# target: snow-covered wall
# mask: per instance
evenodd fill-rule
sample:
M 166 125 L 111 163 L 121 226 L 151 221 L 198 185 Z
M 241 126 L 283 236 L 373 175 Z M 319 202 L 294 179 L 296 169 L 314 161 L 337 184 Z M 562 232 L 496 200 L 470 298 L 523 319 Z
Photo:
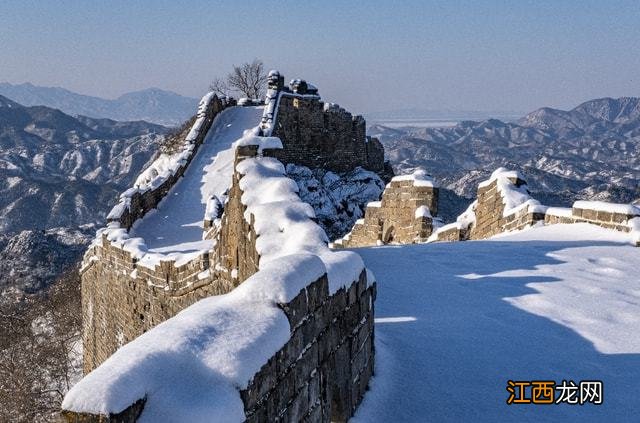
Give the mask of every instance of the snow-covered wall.
M 292 80 L 288 87 L 284 87 L 284 78 L 278 71 L 272 71 L 269 75 L 269 83 L 261 129 L 265 135 L 280 137 L 284 148 L 273 152 L 273 156 L 285 164 L 297 164 L 313 169 L 320 168 L 339 173 L 348 172 L 359 166 L 382 175 L 389 171 L 384 162 L 384 149 L 378 139 L 366 137 L 365 121 L 362 116 L 354 116 L 336 104 L 323 102 L 319 96 L 317 88 L 303 80 Z
M 82 416 L 88 421 L 97 421 L 101 418 L 137 414 L 142 403 L 140 421 L 273 421 L 277 418 L 293 421 L 320 416 L 335 419 L 345 419 L 351 416 L 363 396 L 373 371 L 373 302 L 375 298 L 375 285 L 358 255 L 347 251 L 335 252 L 328 249 L 326 234 L 316 223 L 314 210 L 299 198 L 297 184 L 287 177 L 283 164 L 274 158 L 261 156 L 277 146 L 272 139 L 247 133 L 245 142 L 238 142 L 233 183 L 223 217 L 215 261 L 236 277 L 238 286 L 227 294 L 212 297 L 198 302 L 119 349 L 71 390 L 63 402 L 64 414 L 71 422 Z M 128 295 L 129 301 L 149 302 L 139 310 L 161 310 L 168 306 L 157 299 L 169 300 L 170 294 L 138 283 Z M 91 267 L 97 279 L 111 265 L 103 258 Z
M 233 102 L 226 99 L 219 99 L 213 92 L 204 95 L 199 104 L 195 121 L 177 152 L 171 154 L 163 153 L 138 177 L 133 187 L 121 194 L 119 201 L 108 214 L 107 221 L 120 227 L 129 230 L 135 221 L 141 218 L 150 210 L 156 207 L 171 188 L 183 174 L 199 147 L 202 143 L 217 114 Z
M 518 230 L 538 224 L 565 224 L 585 222 L 624 232 L 631 232 L 632 242 L 640 246 L 640 227 L 635 223 L 640 221 L 640 208 L 630 204 L 618 204 L 590 201 L 576 201 L 572 208 L 548 207 L 542 205 L 530 196 L 524 179 L 518 172 L 500 168 L 493 172 L 489 179 L 479 184 L 477 198 L 455 222 L 441 227 L 430 237 L 428 241 L 458 241 L 470 239 L 484 239 L 503 232 Z
M 348 234 L 334 242 L 334 247 L 356 247 L 376 245 L 387 243 L 397 243 L 404 244 L 425 241 L 441 223 L 437 218 L 439 190 L 434 181 L 423 169 L 418 169 L 411 174 L 393 177 L 382 193 L 381 201 L 370 202 L 366 208 L 364 219 L 358 220 Z

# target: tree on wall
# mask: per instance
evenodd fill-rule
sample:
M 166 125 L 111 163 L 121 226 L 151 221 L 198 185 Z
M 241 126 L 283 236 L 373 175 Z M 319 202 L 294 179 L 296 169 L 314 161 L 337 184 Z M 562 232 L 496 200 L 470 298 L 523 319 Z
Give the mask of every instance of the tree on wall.
M 253 99 L 260 99 L 264 94 L 267 81 L 267 75 L 263 62 L 256 58 L 250 63 L 245 63 L 241 65 L 234 65 L 232 72 L 228 74 L 226 78 L 217 78 L 210 84 L 210 89 L 219 95 L 227 96 L 234 91 L 245 97 Z

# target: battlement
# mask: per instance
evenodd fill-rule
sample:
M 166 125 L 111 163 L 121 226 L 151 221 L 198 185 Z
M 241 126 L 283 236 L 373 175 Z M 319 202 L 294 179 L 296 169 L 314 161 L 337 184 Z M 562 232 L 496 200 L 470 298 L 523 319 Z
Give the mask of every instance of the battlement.
M 381 174 L 385 172 L 383 145 L 377 139 L 366 136 L 366 122 L 362 116 L 354 116 L 336 104 L 323 102 L 316 87 L 304 80 L 298 79 L 292 80 L 288 87 L 284 87 L 284 77 L 277 71 L 271 71 L 269 75 L 268 90 L 265 103 L 265 109 L 260 125 L 264 135 L 277 137 L 282 141 L 283 149 L 272 152 L 283 164 L 293 163 L 311 168 L 321 168 L 337 172 L 347 172 L 359 166 Z

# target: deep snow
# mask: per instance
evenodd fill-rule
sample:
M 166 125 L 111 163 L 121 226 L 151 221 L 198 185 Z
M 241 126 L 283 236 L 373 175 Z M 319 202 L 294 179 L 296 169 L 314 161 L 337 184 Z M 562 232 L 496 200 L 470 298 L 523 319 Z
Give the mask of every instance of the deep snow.
M 376 304 L 376 374 L 354 421 L 358 422 L 467 421 L 638 421 L 640 409 L 637 393 L 640 389 L 640 249 L 629 245 L 630 235 L 585 224 L 539 227 L 482 241 L 368 248 L 357 250 L 378 279 L 378 294 Z M 574 380 L 598 379 L 604 382 L 604 405 L 506 405 L 508 379 L 517 380 Z
M 232 144 L 243 136 L 244 131 L 253 127 L 258 123 L 262 114 L 262 107 L 232 107 L 221 112 L 216 118 L 205 140 L 180 181 L 173 187 L 168 195 L 159 205 L 157 210 L 152 211 L 134 225 L 130 237 L 142 237 L 149 251 L 173 256 L 186 253 L 196 254 L 213 248 L 213 240 L 202 240 L 203 232 L 203 222 L 207 201 L 214 195 L 221 197 L 231 185 L 234 153 Z

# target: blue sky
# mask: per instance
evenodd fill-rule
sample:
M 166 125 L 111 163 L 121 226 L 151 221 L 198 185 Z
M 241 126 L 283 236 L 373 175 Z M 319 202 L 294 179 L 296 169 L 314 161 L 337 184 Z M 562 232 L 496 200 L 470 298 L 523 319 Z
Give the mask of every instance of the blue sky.
M 129 91 L 155 86 L 191 96 L 201 96 L 214 76 L 227 74 L 231 65 L 259 57 L 271 68 L 278 68 L 287 78 L 301 77 L 314 82 L 325 100 L 337 102 L 357 112 L 405 108 L 466 110 L 527 111 L 543 106 L 570 108 L 587 99 L 606 96 L 640 96 L 640 1 L 383 1 L 353 2 L 326 0 L 321 2 L 195 1 L 1 1 L 0 6 L 0 81 L 65 87 L 86 94 L 113 97 Z

